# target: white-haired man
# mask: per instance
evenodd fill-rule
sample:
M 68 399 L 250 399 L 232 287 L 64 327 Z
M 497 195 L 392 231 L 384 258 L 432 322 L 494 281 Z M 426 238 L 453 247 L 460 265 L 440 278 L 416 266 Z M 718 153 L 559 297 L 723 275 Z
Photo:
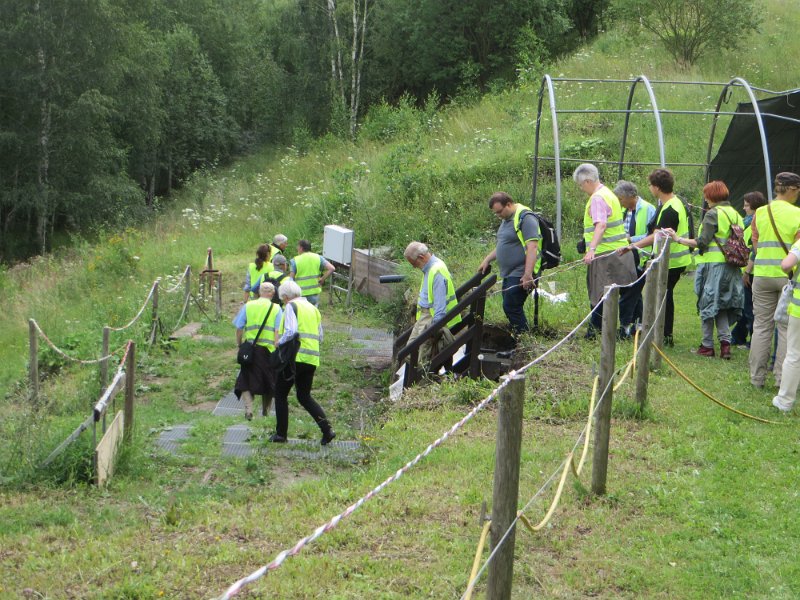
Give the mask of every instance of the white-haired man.
M 271 255 L 273 259 L 278 255 L 282 254 L 285 250 L 288 244 L 288 239 L 286 235 L 280 234 L 276 234 L 273 238 L 271 245 L 270 243 L 271 251 Z
M 412 267 L 420 269 L 423 274 L 417 301 L 416 321 L 408 341 L 410 343 L 420 336 L 426 329 L 442 320 L 445 316 L 458 303 L 452 278 L 447 267 L 443 261 L 432 254 L 426 245 L 417 241 L 412 241 L 404 251 L 404 256 Z M 461 321 L 461 315 L 455 315 L 432 341 L 434 343 L 426 342 L 420 349 L 419 357 L 421 365 L 428 364 L 437 351 L 454 340 L 450 329 Z
M 584 242 L 586 246 L 584 260 L 587 266 L 587 287 L 592 311 L 587 338 L 592 339 L 602 326 L 602 305 L 601 300 L 605 287 L 612 284 L 626 285 L 636 280 L 636 265 L 632 253 L 621 254 L 617 251 L 628 246 L 621 205 L 616 195 L 600 181 L 599 173 L 597 167 L 587 162 L 578 166 L 573 174 L 573 179 L 581 190 L 588 195 L 583 215 Z M 624 314 L 627 309 L 624 305 L 624 298 L 620 300 L 620 313 Z

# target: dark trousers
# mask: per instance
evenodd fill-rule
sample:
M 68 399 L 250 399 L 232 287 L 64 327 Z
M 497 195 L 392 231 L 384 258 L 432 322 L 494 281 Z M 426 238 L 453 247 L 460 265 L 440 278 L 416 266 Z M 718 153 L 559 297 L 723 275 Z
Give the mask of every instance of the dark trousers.
M 503 309 L 510 323 L 513 333 L 517 334 L 529 331 L 529 326 L 523 308 L 525 302 L 529 295 L 527 290 L 523 289 L 520 283 L 521 277 L 506 277 L 503 281 Z
M 629 287 L 620 289 L 619 318 L 621 327 L 626 328 L 633 324 L 641 322 L 643 311 L 643 307 L 642 292 L 646 281 L 643 277 L 640 281 Z M 637 267 L 637 276 L 641 276 L 642 272 Z
M 295 386 L 297 399 L 301 405 L 313 418 L 324 434 L 330 432 L 330 427 L 323 409 L 311 396 L 311 392 L 316 366 L 298 362 L 296 366 L 295 380 L 287 382 L 282 376 L 278 375 L 275 394 L 276 428 L 277 435 L 287 438 L 288 424 L 288 395 L 293 385 Z
M 752 290 L 749 286 L 744 286 L 745 298 L 742 315 L 732 332 L 732 342 L 736 345 L 743 345 L 747 343 L 749 337 L 752 333 L 754 319 Z
M 622 328 L 632 323 L 631 316 L 636 303 L 635 293 L 632 287 L 630 288 L 624 288 L 620 289 L 619 306 L 619 323 Z M 590 322 L 590 331 L 594 330 L 599 331 L 602 329 L 603 305 L 603 301 L 592 307 Z M 641 290 L 639 290 L 639 297 L 641 297 Z
M 666 299 L 664 325 L 664 336 L 673 336 L 674 312 L 674 306 L 673 291 L 680 278 L 681 274 L 685 271 L 686 267 L 680 267 L 676 268 L 672 268 L 668 270 L 667 288 Z

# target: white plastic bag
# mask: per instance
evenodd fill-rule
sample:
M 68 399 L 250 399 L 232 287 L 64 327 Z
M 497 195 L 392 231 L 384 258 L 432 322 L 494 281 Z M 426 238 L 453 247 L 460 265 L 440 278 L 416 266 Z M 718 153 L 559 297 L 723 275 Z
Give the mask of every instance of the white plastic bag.
M 788 308 L 792 300 L 794 287 L 792 282 L 788 282 L 783 288 L 774 314 L 774 320 L 776 324 L 788 325 L 789 319 Z

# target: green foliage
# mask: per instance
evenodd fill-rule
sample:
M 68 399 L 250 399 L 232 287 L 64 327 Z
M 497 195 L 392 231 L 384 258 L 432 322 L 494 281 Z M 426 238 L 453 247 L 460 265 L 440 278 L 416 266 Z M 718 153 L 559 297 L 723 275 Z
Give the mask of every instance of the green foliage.
M 732 50 L 740 48 L 748 35 L 759 30 L 762 17 L 759 5 L 749 0 L 655 0 L 641 3 L 637 0 L 617 0 L 617 8 L 620 15 L 635 27 L 640 26 L 657 37 L 676 62 L 683 68 L 691 67 L 712 49 L 717 48 Z

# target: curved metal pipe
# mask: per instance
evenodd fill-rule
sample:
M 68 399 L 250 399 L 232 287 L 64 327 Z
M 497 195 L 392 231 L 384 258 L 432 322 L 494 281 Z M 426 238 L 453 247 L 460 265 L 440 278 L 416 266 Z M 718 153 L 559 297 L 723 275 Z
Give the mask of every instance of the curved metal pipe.
M 771 167 L 767 139 L 762 116 L 759 106 L 752 88 L 747 81 L 739 77 L 734 77 L 723 89 L 717 102 L 714 120 L 713 118 L 712 125 L 707 153 L 706 181 L 708 181 L 713 143 L 720 108 L 723 101 L 730 88 L 736 86 L 740 86 L 744 88 L 749 97 L 758 126 L 762 148 L 762 153 L 765 170 L 767 196 L 768 202 L 772 201 L 773 192 L 772 188 Z
M 655 118 L 659 148 L 660 158 L 660 167 L 666 167 L 664 139 L 660 113 L 658 107 L 654 91 L 650 82 L 645 75 L 640 75 L 634 79 L 630 88 L 628 99 L 625 112 L 625 119 L 620 150 L 620 158 L 618 164 L 618 179 L 622 179 L 623 170 L 632 102 L 637 84 L 641 81 L 645 86 L 648 93 L 653 114 Z
M 540 90 L 539 103 L 539 110 L 537 116 L 537 125 L 536 138 L 535 157 L 538 157 L 539 129 L 540 125 L 544 88 L 547 88 L 551 114 L 554 142 L 555 172 L 556 200 L 556 233 L 560 239 L 562 236 L 562 209 L 560 145 L 555 95 L 552 79 L 547 73 L 543 78 Z M 534 195 L 536 188 L 534 185 Z

